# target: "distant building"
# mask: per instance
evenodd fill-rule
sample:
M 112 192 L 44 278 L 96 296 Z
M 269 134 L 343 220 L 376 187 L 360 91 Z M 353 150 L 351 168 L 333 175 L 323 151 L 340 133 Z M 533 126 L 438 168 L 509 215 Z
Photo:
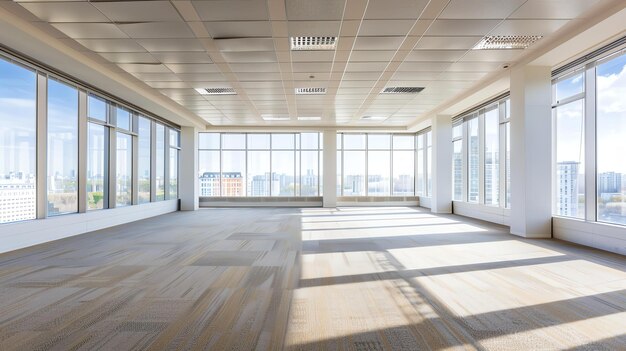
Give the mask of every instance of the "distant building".
M 557 213 L 564 216 L 578 217 L 578 172 L 579 162 L 567 161 L 569 162 L 559 162 L 557 165 L 557 172 L 558 190 L 557 197 L 558 204 Z
M 243 178 L 240 172 L 205 172 L 199 177 L 200 185 L 200 192 L 201 196 L 227 196 L 243 196 L 244 186 Z M 220 190 L 220 184 L 221 186 L 221 193 Z
M 27 175 L 21 172 L 13 172 L 0 178 L 0 223 L 5 223 L 31 219 L 36 218 L 36 190 L 35 177 L 32 175 Z
M 598 174 L 598 194 L 613 193 L 611 194 L 617 193 L 621 193 L 622 189 L 622 174 L 614 172 L 604 172 Z

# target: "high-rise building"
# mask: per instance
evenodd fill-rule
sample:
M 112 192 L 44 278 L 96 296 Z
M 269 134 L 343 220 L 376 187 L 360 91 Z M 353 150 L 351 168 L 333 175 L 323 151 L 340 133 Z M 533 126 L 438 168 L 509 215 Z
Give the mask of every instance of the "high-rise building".
M 598 194 L 608 194 L 621 193 L 622 187 L 622 174 L 614 172 L 604 172 L 598 174 L 597 183 L 598 181 Z
M 578 172 L 579 162 L 569 161 L 567 162 L 559 162 L 557 165 L 557 182 L 558 186 L 557 195 L 557 213 L 564 216 L 578 217 Z
M 222 196 L 243 196 L 244 187 L 243 178 L 240 172 L 222 172 L 220 177 L 220 172 L 204 172 L 200 178 L 200 192 L 201 196 Z M 220 184 L 221 186 L 221 192 L 220 189 Z

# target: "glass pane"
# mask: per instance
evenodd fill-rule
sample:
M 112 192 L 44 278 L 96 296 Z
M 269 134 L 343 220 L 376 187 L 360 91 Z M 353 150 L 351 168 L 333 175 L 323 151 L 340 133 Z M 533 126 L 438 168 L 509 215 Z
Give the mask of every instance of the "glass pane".
M 88 123 L 88 133 L 87 182 L 86 186 L 87 190 L 88 210 L 104 208 L 104 202 L 106 191 L 105 181 L 107 176 L 106 162 L 106 155 L 105 151 L 107 144 L 107 138 L 108 128 L 98 124 Z
M 156 186 L 156 197 L 157 201 L 165 200 L 165 188 L 164 184 L 165 180 L 165 127 L 160 124 L 156 124 L 156 158 L 155 162 L 156 172 L 155 176 Z
M 365 138 L 366 138 L 365 134 L 344 134 L 343 137 L 344 149 L 365 149 L 366 141 L 365 143 Z
M 138 204 L 150 202 L 150 188 L 151 144 L 151 122 L 148 118 L 139 117 L 138 120 Z
M 0 197 L 0 223 L 32 219 L 36 218 L 36 76 L 34 72 L 0 59 Z
M 368 143 L 367 145 L 368 149 L 390 149 L 391 145 L 391 136 L 388 134 L 369 134 L 368 137 Z
M 417 175 L 416 194 L 420 196 L 425 196 L 424 187 L 425 182 L 424 181 L 424 141 L 425 135 L 421 134 L 417 136 Z
M 463 128 L 463 124 L 462 123 L 454 126 L 453 125 L 452 132 L 452 136 L 453 138 L 457 138 L 462 137 Z
M 413 135 L 394 135 L 393 138 L 393 148 L 397 150 L 414 150 L 415 148 L 415 136 Z
M 176 130 L 170 129 L 169 130 L 169 146 L 179 147 L 179 136 L 180 132 Z
M 222 134 L 222 148 L 225 149 L 245 149 L 246 145 L 246 135 L 244 134 Z
M 336 145 L 337 143 L 337 149 L 342 149 L 342 135 L 343 134 L 339 133 L 337 135 Z
M 556 95 L 555 97 L 557 102 L 559 101 L 577 94 L 583 92 L 584 84 L 583 73 L 581 72 L 561 81 L 557 82 L 555 87 Z
M 220 133 L 199 133 L 199 139 L 198 141 L 199 145 L 199 149 L 219 149 L 220 147 Z
M 117 148 L 116 159 L 116 207 L 127 206 L 132 204 L 132 136 L 118 132 L 116 143 Z
M 342 196 L 341 192 L 342 182 L 342 153 L 341 151 L 337 151 L 337 192 L 337 196 Z
M 48 167 L 47 171 L 48 175 L 47 183 L 48 187 L 48 215 L 53 215 L 65 213 L 73 213 L 78 211 L 77 183 L 78 169 L 78 91 L 74 88 L 49 78 L 48 83 Z
M 462 154 L 462 140 L 458 140 L 453 143 L 453 200 L 458 201 L 463 201 L 463 192 L 462 194 L 463 185 Z
M 479 194 L 479 138 L 478 134 L 479 130 L 478 123 L 478 118 L 473 118 L 467 122 L 468 128 L 468 170 L 468 202 L 478 202 Z
M 170 148 L 169 161 L 169 199 L 178 199 L 178 157 L 179 151 L 175 148 Z
M 272 134 L 271 139 L 272 137 L 272 149 L 294 149 L 295 147 L 294 145 L 295 141 L 294 134 Z
M 90 118 L 97 119 L 103 121 L 107 121 L 107 104 L 105 100 L 95 96 L 89 94 L 88 101 L 88 117 Z
M 247 178 L 251 184 L 248 188 L 248 196 L 270 196 L 270 150 L 266 151 L 248 151 L 248 159 Z M 267 135 L 267 143 L 269 147 L 269 135 Z M 278 184 L 272 184 L 272 186 L 278 186 Z
M 432 132 L 428 132 L 426 135 L 427 144 L 426 155 L 427 167 L 426 171 L 427 187 L 427 195 L 429 198 L 432 194 Z
M 512 116 L 510 114 L 511 112 L 511 106 L 510 99 L 506 99 L 508 100 L 505 100 L 505 118 L 508 119 Z
M 506 139 L 506 148 L 505 153 L 506 151 L 505 158 L 506 168 L 505 172 L 506 180 L 505 179 L 506 187 L 506 202 L 505 207 L 510 208 L 511 184 L 511 179 L 510 156 L 510 123 L 505 123 Z
M 597 187 L 598 221 L 620 224 L 626 224 L 626 157 L 624 153 L 626 149 L 626 105 L 624 101 L 626 89 L 626 55 L 621 55 L 597 67 L 597 168 Z
M 131 128 L 131 115 L 129 111 L 123 108 L 117 107 L 116 110 L 116 126 L 123 129 L 128 130 L 132 129 Z
M 318 149 L 319 147 L 319 140 L 318 142 L 319 134 L 317 133 L 302 133 L 300 134 L 301 142 L 301 149 Z
M 412 151 L 393 151 L 393 195 L 401 195 L 410 196 L 414 195 L 414 183 L 415 185 L 414 172 L 415 152 L 411 150 Z
M 221 196 L 231 197 L 244 196 L 245 194 L 245 179 L 244 179 L 246 163 L 246 151 L 222 151 L 222 158 L 221 191 Z
M 493 110 L 486 111 L 484 119 L 485 128 L 484 165 L 484 203 L 488 205 L 499 206 L 499 113 L 498 109 L 491 109 Z
M 344 151 L 344 155 L 345 157 L 344 162 L 343 189 L 343 196 L 365 196 L 365 151 Z
M 268 134 L 248 134 L 248 149 L 269 149 L 270 147 L 270 135 Z M 268 162 L 268 167 L 269 165 L 269 160 Z
M 390 196 L 390 183 L 391 161 L 391 151 L 368 151 L 368 196 Z
M 318 151 L 301 151 L 301 162 L 300 185 L 300 196 L 318 196 L 318 182 L 319 178 L 318 167 Z
M 199 150 L 199 172 L 200 192 L 200 196 L 220 196 L 220 151 L 209 151 Z
M 272 196 L 295 196 L 295 151 L 272 151 Z M 274 186 L 278 182 L 278 186 Z
M 584 199 L 584 133 L 583 100 L 578 100 L 571 103 L 552 109 L 556 119 L 556 160 L 557 164 L 556 191 L 556 214 L 563 216 L 585 218 Z

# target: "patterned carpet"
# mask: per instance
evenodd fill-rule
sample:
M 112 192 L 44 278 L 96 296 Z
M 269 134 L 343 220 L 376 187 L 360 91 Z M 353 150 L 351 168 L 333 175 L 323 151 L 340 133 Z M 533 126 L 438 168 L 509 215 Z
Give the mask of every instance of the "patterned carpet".
M 525 240 L 505 234 L 506 228 L 451 215 L 436 216 L 418 208 L 376 208 L 310 209 L 266 208 L 260 209 L 207 209 L 196 212 L 180 212 L 0 255 L 0 350 L 438 350 L 626 350 L 626 258 L 553 240 Z

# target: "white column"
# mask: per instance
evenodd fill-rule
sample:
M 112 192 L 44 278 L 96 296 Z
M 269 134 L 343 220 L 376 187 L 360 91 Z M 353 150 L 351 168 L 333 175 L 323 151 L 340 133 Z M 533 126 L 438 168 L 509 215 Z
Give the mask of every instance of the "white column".
M 542 66 L 524 66 L 512 70 L 510 84 L 511 104 L 511 214 L 510 221 L 512 234 L 532 238 L 551 238 L 551 179 L 552 175 L 551 158 L 551 68 Z
M 452 156 L 453 152 L 452 145 L 452 129 L 451 116 L 447 115 L 438 115 L 433 118 L 432 125 L 433 148 L 432 151 L 432 185 L 431 212 L 438 213 L 452 213 Z
M 199 191 L 198 168 L 198 130 L 193 127 L 181 127 L 181 144 L 179 168 L 179 187 L 181 206 L 181 210 L 186 211 L 194 211 L 199 209 Z
M 323 173 L 322 177 L 323 181 L 323 207 L 337 207 L 337 202 L 336 190 L 337 186 L 337 158 L 336 130 L 329 130 L 323 130 Z

